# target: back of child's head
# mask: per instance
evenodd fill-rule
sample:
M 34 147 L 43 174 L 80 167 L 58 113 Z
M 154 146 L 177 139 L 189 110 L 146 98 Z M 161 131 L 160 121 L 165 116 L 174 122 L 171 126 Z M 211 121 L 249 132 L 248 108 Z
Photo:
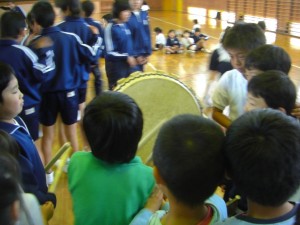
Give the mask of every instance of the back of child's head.
M 76 17 L 80 16 L 81 9 L 81 5 L 80 0 L 55 0 L 55 5 L 59 8 L 64 12 L 69 12 L 71 16 L 75 16 Z
M 193 22 L 194 24 L 198 24 L 198 20 L 196 19 L 194 19 Z
M 102 16 L 102 20 L 103 18 L 107 23 L 111 22 L 111 21 L 113 18 L 112 14 L 108 13 L 110 14 L 106 14 Z
M 47 28 L 53 25 L 55 20 L 55 12 L 51 4 L 51 3 L 45 1 L 41 1 L 34 4 L 31 10 L 32 19 L 36 21 L 41 27 L 46 28 Z
M 0 130 L 0 144 L 1 152 L 9 154 L 13 156 L 13 157 L 17 159 L 19 155 L 19 150 L 20 152 L 19 146 L 15 140 L 6 132 L 2 130 Z
M 266 30 L 266 26 L 265 21 L 260 21 L 256 24 L 264 31 Z
M 129 3 L 125 1 L 124 2 L 122 1 L 116 1 L 116 3 L 115 1 L 113 5 L 112 14 L 113 18 L 119 19 L 120 15 L 122 11 L 130 11 L 131 9 Z
M 300 183 L 300 125 L 291 117 L 277 110 L 269 109 L 263 110 L 256 110 L 248 112 L 244 114 L 232 123 L 227 132 L 224 150 L 227 161 L 228 172 L 239 190 L 250 200 L 258 204 L 265 206 L 277 207 L 286 202 L 299 187 Z
M 255 76 L 249 81 L 248 86 L 248 92 L 255 97 L 259 97 L 263 98 L 268 107 L 275 109 L 283 108 L 289 116 L 294 108 L 297 95 L 296 87 L 286 74 L 281 71 L 277 70 L 270 70 L 262 73 L 257 76 Z
M 3 98 L 2 93 L 7 87 L 9 83 L 15 76 L 15 75 L 14 71 L 11 66 L 2 62 L 0 62 L 0 103 L 4 102 L 3 101 Z
M 200 33 L 201 31 L 201 29 L 199 28 L 195 28 L 194 32 L 196 33 Z
M 20 13 L 12 11 L 6 11 L 1 17 L 0 21 L 1 33 L 1 37 L 4 38 L 10 38 L 17 39 L 20 34 L 21 31 L 25 29 L 26 29 L 26 22 L 24 16 Z
M 158 33 L 162 33 L 162 29 L 158 27 L 155 27 L 154 30 L 154 32 Z
M 239 23 L 235 25 L 230 29 L 229 29 L 227 34 L 223 41 L 223 45 L 225 49 L 236 49 L 245 51 L 249 51 L 258 47 L 266 43 L 266 39 L 264 34 L 262 30 L 259 28 L 257 24 L 251 23 L 245 23 L 239 24 Z
M 10 155 L 3 153 L 0 148 L 0 225 L 11 225 L 15 224 L 18 216 L 14 213 L 12 213 L 12 208 L 15 201 L 20 201 L 21 197 L 20 198 L 19 175 L 19 170 L 18 165 L 15 159 Z
M 81 5 L 83 11 L 85 15 L 85 17 L 90 17 L 94 11 L 95 10 L 95 6 L 93 2 L 89 0 L 86 0 L 82 2 Z
M 253 50 L 247 55 L 245 63 L 245 67 L 248 69 L 257 69 L 262 71 L 273 70 L 279 70 L 287 74 L 289 73 L 291 66 L 291 59 L 288 53 L 282 48 L 278 46 L 267 44 L 265 44 Z
M 122 93 L 107 91 L 93 99 L 86 107 L 83 122 L 83 127 L 88 141 L 94 156 L 109 163 L 125 163 L 131 161 L 135 156 L 142 133 L 143 125 L 143 119 L 141 110 L 132 98 Z
M 221 147 L 223 143 L 224 134 L 219 126 L 211 120 L 199 116 L 186 114 L 177 116 L 164 124 L 161 129 L 156 140 L 153 152 L 153 158 L 154 164 L 157 168 L 160 175 L 170 191 L 178 201 L 192 207 L 203 204 L 205 200 L 213 194 L 224 174 L 224 168 L 223 157 L 221 153 Z

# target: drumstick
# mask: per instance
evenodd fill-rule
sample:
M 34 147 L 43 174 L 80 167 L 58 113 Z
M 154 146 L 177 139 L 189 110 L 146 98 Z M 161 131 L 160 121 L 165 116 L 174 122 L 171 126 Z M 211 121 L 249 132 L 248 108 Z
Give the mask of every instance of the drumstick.
M 70 143 L 68 142 L 66 143 L 58 150 L 56 154 L 46 166 L 44 167 L 45 171 L 48 171 L 63 154 L 70 146 Z
M 151 130 L 145 135 L 139 143 L 138 148 L 139 149 L 146 143 L 147 143 L 150 138 L 154 135 L 154 133 L 158 131 L 162 125 L 167 119 L 163 118 L 165 119 L 163 119 Z M 152 152 L 148 157 L 146 161 L 146 164 L 151 161 L 152 157 Z

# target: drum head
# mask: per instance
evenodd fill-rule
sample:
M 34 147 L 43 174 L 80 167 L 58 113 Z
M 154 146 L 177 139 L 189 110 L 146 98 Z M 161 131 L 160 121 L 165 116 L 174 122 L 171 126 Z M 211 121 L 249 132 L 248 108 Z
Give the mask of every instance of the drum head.
M 124 93 L 133 98 L 142 110 L 144 121 L 143 135 L 139 144 L 139 148 L 137 154 L 142 158 L 143 162 L 148 163 L 151 161 L 152 150 L 154 145 L 157 134 L 162 124 L 176 115 L 183 114 L 189 114 L 202 115 L 200 104 L 195 95 L 187 86 L 173 77 L 159 72 L 143 73 L 138 72 L 132 74 L 127 78 L 120 81 L 114 90 Z

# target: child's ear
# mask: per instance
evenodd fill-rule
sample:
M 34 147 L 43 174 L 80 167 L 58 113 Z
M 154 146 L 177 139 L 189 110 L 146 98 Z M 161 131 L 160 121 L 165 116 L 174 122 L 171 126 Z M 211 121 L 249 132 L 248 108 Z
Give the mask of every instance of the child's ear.
M 11 217 L 14 221 L 18 221 L 20 216 L 20 203 L 17 199 L 16 202 L 15 200 L 11 206 L 11 210 L 10 211 Z
M 286 110 L 282 107 L 278 107 L 280 108 L 276 109 L 284 113 L 285 114 L 286 114 Z

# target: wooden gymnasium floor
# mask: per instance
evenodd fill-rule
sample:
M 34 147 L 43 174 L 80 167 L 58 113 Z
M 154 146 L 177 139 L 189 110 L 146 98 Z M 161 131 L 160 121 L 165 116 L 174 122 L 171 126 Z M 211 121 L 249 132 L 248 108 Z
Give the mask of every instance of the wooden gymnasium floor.
M 146 71 L 162 70 L 171 73 L 177 74 L 179 80 L 184 82 L 188 86 L 193 89 L 199 99 L 202 100 L 204 96 L 206 86 L 209 80 L 208 62 L 211 54 L 202 52 L 177 54 L 173 55 L 167 55 L 160 51 L 155 51 L 150 58 L 150 62 L 146 67 Z M 54 216 L 50 222 L 50 225 L 72 225 L 74 221 L 72 211 L 72 205 L 70 195 L 67 186 L 67 174 L 63 174 L 56 191 L 57 199 L 57 207 Z M 150 17 L 152 29 L 157 26 L 162 28 L 165 34 L 171 29 L 180 30 L 191 29 L 192 25 L 192 19 L 196 19 L 196 16 L 173 12 L 150 12 Z M 292 59 L 293 66 L 289 75 L 298 87 L 300 82 L 300 59 L 299 55 L 300 43 L 300 39 L 268 32 L 267 31 L 268 43 L 273 43 L 282 47 L 289 53 Z M 228 24 L 224 21 L 219 21 L 202 17 L 198 17 L 202 27 L 202 31 L 212 37 L 206 42 L 207 46 L 207 49 L 212 51 L 218 45 L 218 38 L 220 33 Z M 89 83 L 88 98 L 89 101 L 94 96 L 93 77 L 92 75 Z M 107 81 L 105 72 L 103 59 L 101 59 L 101 70 L 103 75 L 104 85 L 104 89 L 107 89 Z M 58 149 L 59 143 L 58 138 L 56 138 L 54 149 Z M 95 15 L 95 19 L 100 19 L 100 15 Z M 80 133 L 78 131 L 79 141 L 81 145 Z

